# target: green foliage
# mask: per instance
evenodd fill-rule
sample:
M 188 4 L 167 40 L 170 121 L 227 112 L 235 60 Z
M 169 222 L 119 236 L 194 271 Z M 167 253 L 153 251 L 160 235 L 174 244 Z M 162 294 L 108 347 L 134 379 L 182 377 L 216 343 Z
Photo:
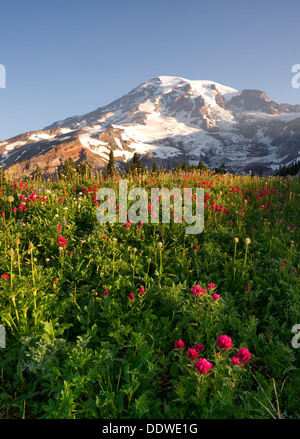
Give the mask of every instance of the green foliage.
M 115 169 L 114 154 L 113 149 L 111 149 L 109 155 L 109 159 L 106 171 L 106 178 L 113 178 L 115 175 Z
M 152 171 L 154 174 L 158 174 L 159 170 L 158 167 L 157 162 L 154 162 L 153 165 Z
M 292 346 L 292 327 L 300 323 L 299 262 L 299 230 L 297 226 L 299 193 L 299 179 L 267 178 L 214 174 L 208 170 L 193 168 L 189 175 L 180 169 L 173 173 L 156 173 L 158 187 L 203 187 L 205 192 L 205 226 L 200 235 L 187 235 L 185 223 L 175 224 L 173 216 L 169 224 L 99 224 L 96 219 L 97 204 L 96 193 L 103 183 L 102 175 L 90 175 L 87 168 L 78 172 L 70 160 L 65 162 L 63 174 L 58 181 L 13 182 L 2 176 L 0 198 L 0 257 L 0 322 L 6 329 L 6 349 L 0 349 L 0 418 L 87 419 L 198 419 L 299 418 L 300 350 Z M 208 374 L 199 373 L 186 353 L 199 342 L 205 349 L 198 357 L 207 359 L 213 366 Z M 128 190 L 139 185 L 150 192 L 153 187 L 153 172 L 144 171 L 128 178 Z M 252 360 L 235 366 L 231 361 L 241 347 L 249 349 Z M 215 339 L 225 334 L 232 339 L 233 346 L 225 351 L 219 348 Z M 118 191 L 117 178 L 106 178 L 105 185 Z M 196 284 L 207 291 L 196 297 L 191 290 Z M 186 345 L 181 349 L 174 349 L 174 342 L 182 339 Z M 219 294 L 219 300 L 214 300 L 213 294 Z M 63 236 L 67 243 L 57 241 Z
M 66 159 L 63 165 L 63 169 L 62 172 L 64 176 L 68 179 L 69 179 L 73 178 L 76 171 L 76 166 L 72 158 L 70 157 L 67 159 Z
M 198 169 L 201 171 L 205 171 L 209 169 L 209 168 L 205 166 L 202 160 L 199 160 Z
M 225 174 L 227 172 L 225 168 L 225 164 L 224 163 L 222 164 L 217 168 L 216 167 L 214 171 L 215 173 L 216 174 Z
M 291 176 L 296 175 L 299 173 L 300 167 L 300 163 L 299 159 L 297 162 L 296 160 L 289 166 L 283 165 L 280 165 L 278 170 L 276 173 L 276 175 L 281 176 L 286 176 L 290 175 Z
M 138 154 L 138 153 L 135 152 L 132 159 L 131 169 L 131 173 L 134 175 L 138 175 L 143 173 L 144 172 L 144 168 L 141 160 Z
M 84 178 L 89 179 L 91 178 L 91 167 L 89 163 L 87 162 L 82 162 L 78 163 L 78 164 L 76 168 L 76 172 L 82 177 L 86 177 Z

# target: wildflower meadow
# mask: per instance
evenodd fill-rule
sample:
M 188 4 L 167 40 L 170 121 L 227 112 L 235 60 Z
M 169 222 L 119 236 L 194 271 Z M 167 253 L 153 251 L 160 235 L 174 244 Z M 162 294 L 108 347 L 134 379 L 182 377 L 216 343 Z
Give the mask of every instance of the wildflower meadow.
M 103 187 L 117 191 L 122 175 L 105 178 L 100 172 L 27 179 L 10 179 L 2 172 L 0 186 L 0 322 L 4 341 L 0 347 L 0 418 L 84 419 L 278 419 L 300 417 L 300 349 L 292 345 L 292 328 L 300 322 L 299 251 L 299 178 L 240 176 L 195 170 L 190 172 L 149 172 L 127 176 L 128 189 L 143 187 L 149 194 L 152 188 L 175 188 L 204 189 L 204 227 L 201 233 L 187 234 L 184 214 L 181 222 L 177 224 L 171 198 L 170 223 L 134 221 L 99 223 L 96 214 L 101 204 L 96 193 Z M 150 219 L 154 211 L 150 202 L 147 211 Z M 117 199 L 115 206 L 117 218 L 120 210 Z

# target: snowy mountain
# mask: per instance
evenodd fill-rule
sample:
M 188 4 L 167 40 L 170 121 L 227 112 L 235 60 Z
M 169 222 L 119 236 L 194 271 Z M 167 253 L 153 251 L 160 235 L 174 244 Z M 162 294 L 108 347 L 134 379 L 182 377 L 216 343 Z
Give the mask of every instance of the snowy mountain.
M 25 133 L 0 143 L 0 156 L 2 167 L 10 169 L 11 173 L 16 175 L 32 173 L 38 165 L 42 171 L 52 173 L 70 156 L 76 163 L 87 159 L 94 169 L 106 167 L 110 150 L 114 150 L 116 164 L 121 166 L 137 152 L 142 155 L 142 159 L 147 166 L 151 168 L 154 161 L 168 168 L 176 167 L 177 162 L 187 161 L 191 164 L 198 164 L 200 159 L 209 167 L 214 168 L 224 163 L 231 171 L 246 172 L 252 171 L 272 174 L 281 163 L 287 165 L 299 158 L 300 142 L 300 105 L 279 104 L 268 99 L 264 92 L 257 90 L 247 90 L 239 91 L 212 81 L 202 80 L 188 80 L 180 77 L 160 76 L 142 84 L 121 98 L 82 116 L 71 117 L 54 123 L 39 131 Z

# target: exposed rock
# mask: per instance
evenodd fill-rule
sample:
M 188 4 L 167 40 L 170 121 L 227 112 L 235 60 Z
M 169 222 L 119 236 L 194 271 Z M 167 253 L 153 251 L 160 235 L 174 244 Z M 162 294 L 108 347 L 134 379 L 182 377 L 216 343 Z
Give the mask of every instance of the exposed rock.
M 166 168 L 174 168 L 178 162 L 186 161 L 197 165 L 200 159 L 204 164 L 213 168 L 225 163 L 227 168 L 241 172 L 249 170 L 272 174 L 281 163 L 287 165 L 297 159 L 300 148 L 300 105 L 279 104 L 269 99 L 263 91 L 246 89 L 241 92 L 211 81 L 193 81 L 175 77 L 157 77 L 139 86 L 126 95 L 105 106 L 84 115 L 72 117 L 56 122 L 42 130 L 24 133 L 0 143 L 0 152 L 1 164 L 12 175 L 30 175 L 38 165 L 43 172 L 55 173 L 55 167 L 62 165 L 66 158 L 70 157 L 76 162 L 88 160 L 95 170 L 106 166 L 110 150 L 114 150 L 115 161 L 118 166 L 125 166 L 126 161 L 132 157 L 135 151 L 139 151 L 146 166 L 152 167 L 154 161 Z

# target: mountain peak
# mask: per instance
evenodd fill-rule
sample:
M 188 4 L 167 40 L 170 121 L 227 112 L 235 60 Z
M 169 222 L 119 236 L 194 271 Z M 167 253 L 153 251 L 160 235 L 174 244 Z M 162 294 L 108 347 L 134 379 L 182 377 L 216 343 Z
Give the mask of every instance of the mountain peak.
M 210 87 L 211 85 L 215 85 L 218 89 L 227 92 L 236 93 L 239 91 L 231 87 L 226 86 L 214 81 L 208 80 L 191 80 L 183 77 L 171 76 L 158 76 L 149 81 L 149 82 L 154 81 L 160 81 L 163 87 L 170 88 L 174 87 L 179 84 L 182 83 L 188 83 L 194 88 L 199 91 L 201 88 Z
M 262 170 L 271 173 L 281 164 L 288 164 L 298 157 L 300 142 L 300 106 L 277 104 L 269 99 L 263 91 L 247 89 L 240 91 L 211 80 L 191 80 L 176 76 L 158 76 L 143 83 L 113 102 L 81 116 L 70 117 L 55 123 L 39 131 L 24 134 L 0 143 L 0 158 L 3 166 L 19 172 L 29 173 L 34 171 L 36 162 L 42 169 L 52 172 L 53 166 L 60 166 L 68 156 L 76 162 L 88 157 L 95 168 L 102 168 L 106 166 L 111 148 L 115 153 L 115 162 L 120 166 L 138 152 L 146 161 L 151 168 L 153 161 L 168 168 L 176 166 L 177 162 L 187 161 L 191 164 L 197 164 L 201 159 L 208 167 L 217 167 L 224 163 L 234 170 L 261 169 L 264 162 L 265 166 Z

